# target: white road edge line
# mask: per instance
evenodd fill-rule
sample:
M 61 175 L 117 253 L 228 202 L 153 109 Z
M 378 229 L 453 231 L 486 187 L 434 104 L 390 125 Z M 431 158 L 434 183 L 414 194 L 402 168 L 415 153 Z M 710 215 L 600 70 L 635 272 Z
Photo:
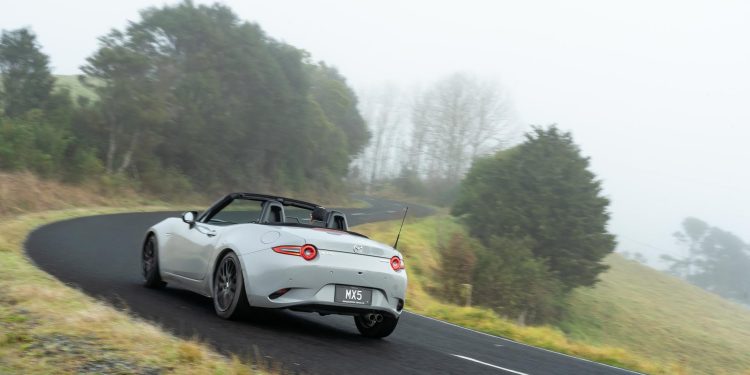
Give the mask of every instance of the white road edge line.
M 404 311 L 414 315 L 431 320 L 469 331 L 490 337 L 495 338 L 514 343 L 524 346 L 552 353 L 571 358 L 595 364 L 618 370 L 628 372 L 634 374 L 647 375 L 639 372 L 618 367 L 578 357 L 531 345 L 494 335 L 468 328 L 445 321 L 420 314 L 407 310 Z
M 498 369 L 509 372 L 519 375 L 528 375 L 528 374 L 521 372 L 513 370 L 499 366 L 487 363 L 479 360 L 464 356 L 456 354 L 450 354 L 453 356 L 481 364 Z

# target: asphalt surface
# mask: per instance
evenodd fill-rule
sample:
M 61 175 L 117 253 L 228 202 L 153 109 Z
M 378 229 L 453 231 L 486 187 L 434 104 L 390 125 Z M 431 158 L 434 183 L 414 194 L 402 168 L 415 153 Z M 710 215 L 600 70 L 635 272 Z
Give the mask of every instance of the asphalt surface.
M 350 316 L 320 316 L 316 314 L 272 310 L 260 311 L 250 318 L 239 321 L 225 321 L 216 316 L 210 299 L 188 292 L 170 288 L 155 290 L 143 288 L 140 272 L 140 247 L 144 231 L 154 223 L 178 213 L 155 213 L 132 213 L 86 217 L 48 224 L 31 233 L 26 243 L 26 252 L 39 267 L 66 283 L 161 326 L 181 337 L 198 338 L 226 354 L 234 354 L 244 359 L 262 360 L 281 365 L 284 370 L 296 373 L 329 374 L 384 374 L 389 373 L 428 374 L 624 374 L 632 372 L 524 345 L 499 337 L 483 334 L 407 312 L 403 313 L 394 334 L 382 340 L 368 339 L 360 336 Z M 368 198 L 373 207 L 345 210 L 351 225 L 383 220 L 399 219 L 403 212 L 401 203 Z M 417 216 L 429 214 L 429 209 L 415 205 L 409 212 Z

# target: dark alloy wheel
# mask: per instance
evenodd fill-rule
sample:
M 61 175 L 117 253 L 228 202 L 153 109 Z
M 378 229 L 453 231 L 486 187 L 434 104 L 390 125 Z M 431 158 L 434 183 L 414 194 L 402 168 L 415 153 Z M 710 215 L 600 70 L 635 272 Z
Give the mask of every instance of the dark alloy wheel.
M 229 251 L 221 260 L 214 274 L 213 291 L 213 298 L 215 310 L 218 315 L 225 319 L 233 319 L 238 318 L 247 313 L 249 309 L 249 305 L 245 291 L 243 275 L 239 260 L 236 254 Z
M 355 324 L 362 336 L 373 338 L 382 338 L 391 334 L 396 328 L 399 318 L 386 314 L 382 314 L 382 321 L 378 322 L 374 322 L 366 317 L 365 315 L 360 315 L 354 316 Z
M 149 235 L 143 247 L 142 252 L 141 264 L 142 268 L 142 274 L 144 278 L 144 286 L 151 288 L 157 288 L 165 286 L 167 284 L 161 279 L 160 275 L 158 261 L 158 248 L 155 237 L 153 235 Z

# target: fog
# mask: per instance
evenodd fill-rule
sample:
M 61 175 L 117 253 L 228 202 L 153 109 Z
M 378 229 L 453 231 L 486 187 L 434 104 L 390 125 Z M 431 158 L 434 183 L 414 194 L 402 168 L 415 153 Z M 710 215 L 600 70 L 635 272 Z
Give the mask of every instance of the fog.
M 663 1 L 659 2 L 543 1 L 492 2 L 470 1 L 439 2 L 434 1 L 263 1 L 223 1 L 245 19 L 257 22 L 272 36 L 309 51 L 316 58 L 338 67 L 354 86 L 363 90 L 386 82 L 406 89 L 427 84 L 458 70 L 501 82 L 510 95 L 518 121 L 524 124 L 556 124 L 572 132 L 584 154 L 591 157 L 592 169 L 602 179 L 605 193 L 612 201 L 610 230 L 618 236 L 618 250 L 643 253 L 653 262 L 662 253 L 676 250 L 672 236 L 685 216 L 694 216 L 750 240 L 750 199 L 747 195 L 750 125 L 750 3 L 739 1 Z M 96 49 L 96 38 L 137 18 L 138 9 L 165 3 L 158 1 L 101 2 L 93 1 L 1 1 L 0 28 L 33 27 L 57 74 L 77 74 L 86 57 Z

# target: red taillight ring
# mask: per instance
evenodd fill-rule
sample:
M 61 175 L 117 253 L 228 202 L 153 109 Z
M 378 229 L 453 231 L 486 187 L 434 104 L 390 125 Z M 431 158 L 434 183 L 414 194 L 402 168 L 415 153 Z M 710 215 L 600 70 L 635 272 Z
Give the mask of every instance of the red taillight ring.
M 317 257 L 318 252 L 316 246 L 309 244 L 301 246 L 295 245 L 277 246 L 272 248 L 275 252 L 283 254 L 290 255 L 299 256 L 308 261 L 309 261 Z
M 308 244 L 301 247 L 300 251 L 300 255 L 301 255 L 303 259 L 309 261 L 313 259 L 317 256 L 317 250 L 315 246 L 311 245 Z
M 397 256 L 393 256 L 390 260 L 390 264 L 393 270 L 396 271 L 403 269 L 404 269 L 404 267 L 403 263 L 399 257 Z

